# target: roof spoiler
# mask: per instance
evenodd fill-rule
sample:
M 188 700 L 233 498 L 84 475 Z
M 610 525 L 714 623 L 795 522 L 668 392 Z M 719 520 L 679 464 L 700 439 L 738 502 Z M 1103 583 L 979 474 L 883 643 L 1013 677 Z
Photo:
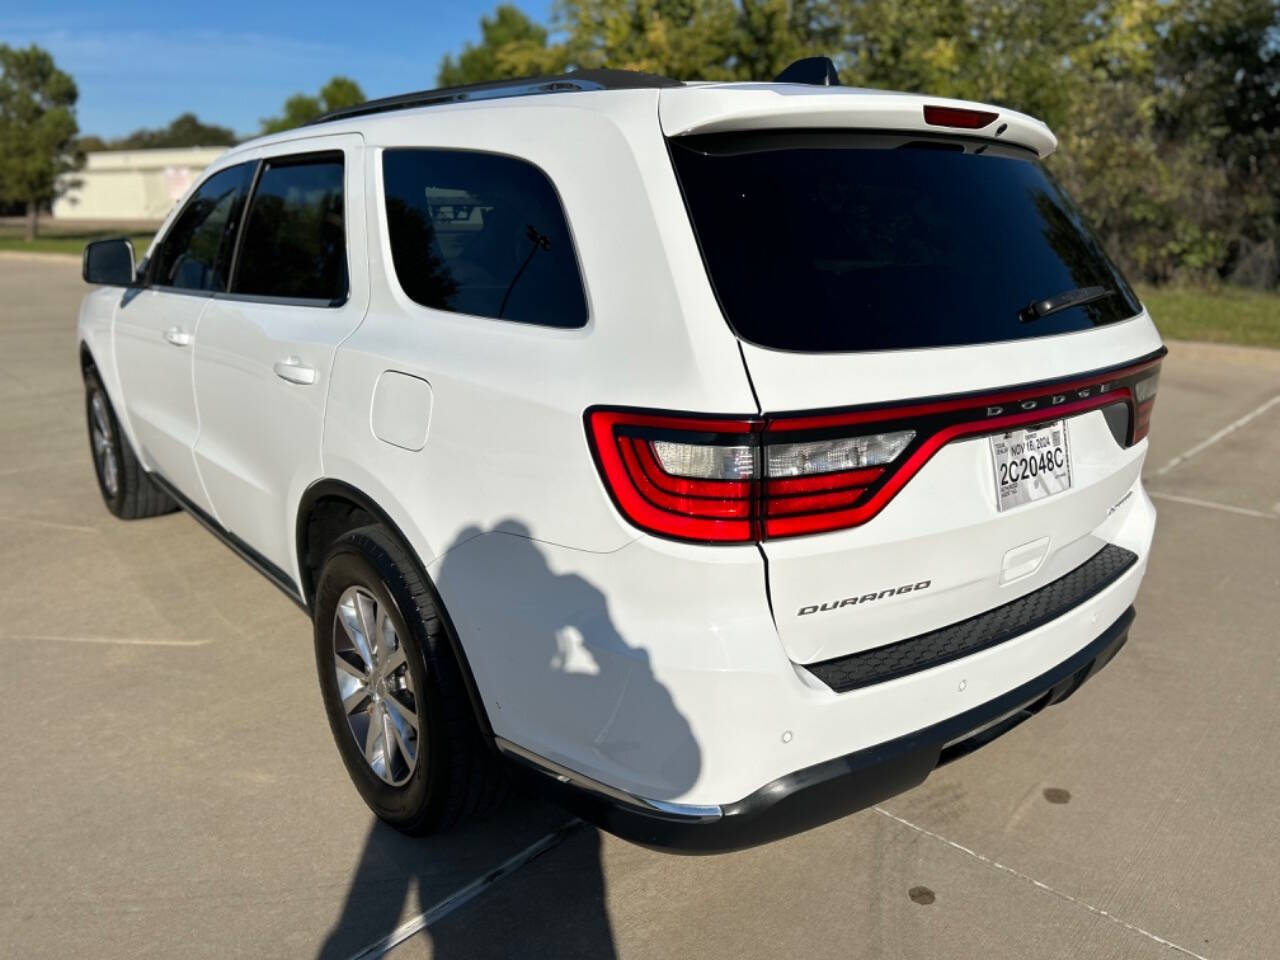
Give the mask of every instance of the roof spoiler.
M 774 82 L 785 83 L 793 83 L 822 86 L 840 86 L 841 84 L 835 65 L 829 57 L 820 56 L 800 59 L 792 63 L 776 76 Z

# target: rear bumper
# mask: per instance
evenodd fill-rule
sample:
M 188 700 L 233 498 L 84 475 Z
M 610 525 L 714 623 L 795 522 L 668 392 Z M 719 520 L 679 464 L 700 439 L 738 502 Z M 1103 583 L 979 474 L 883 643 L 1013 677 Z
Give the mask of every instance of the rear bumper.
M 1135 613 L 1131 606 L 1092 642 L 1040 675 L 995 698 L 923 729 L 781 776 L 742 799 L 726 805 L 701 807 L 644 800 L 592 781 L 506 744 L 508 755 L 534 779 L 535 783 L 577 814 L 616 835 L 645 846 L 687 853 L 723 852 L 758 845 L 815 827 L 872 805 L 923 782 L 933 769 L 983 746 L 1047 706 L 1063 701 L 1107 664 L 1124 644 Z

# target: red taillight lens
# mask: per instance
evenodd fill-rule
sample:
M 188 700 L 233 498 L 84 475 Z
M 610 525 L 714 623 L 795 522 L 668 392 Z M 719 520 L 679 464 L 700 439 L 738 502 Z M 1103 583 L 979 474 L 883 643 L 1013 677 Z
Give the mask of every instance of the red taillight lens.
M 649 532 L 676 539 L 722 543 L 746 543 L 760 538 L 756 504 L 758 496 L 758 446 L 754 436 L 763 424 L 755 418 L 709 418 L 664 415 L 615 410 L 593 410 L 587 416 L 588 431 L 601 473 L 617 506 L 630 522 Z
M 587 412 L 588 438 L 608 490 L 623 515 L 638 528 L 668 538 L 713 543 L 741 543 L 841 529 L 865 523 L 881 511 L 937 450 L 951 441 L 1072 416 L 1119 402 L 1128 403 L 1131 415 L 1130 447 L 1147 435 L 1163 352 L 1133 365 L 1067 381 L 985 393 L 828 413 L 771 417 L 709 417 L 599 408 Z
M 979 129 L 988 125 L 998 118 L 998 113 L 965 108 L 961 108 L 933 105 L 925 105 L 923 109 L 925 122 L 931 125 L 943 126 L 964 129 Z
M 878 481 L 913 441 L 917 433 L 912 429 L 867 433 L 865 428 L 855 428 L 855 434 L 816 439 L 804 439 L 804 431 L 793 432 L 785 418 L 770 421 L 764 436 L 763 532 L 766 539 L 849 527 L 848 514 L 863 498 L 868 488 Z

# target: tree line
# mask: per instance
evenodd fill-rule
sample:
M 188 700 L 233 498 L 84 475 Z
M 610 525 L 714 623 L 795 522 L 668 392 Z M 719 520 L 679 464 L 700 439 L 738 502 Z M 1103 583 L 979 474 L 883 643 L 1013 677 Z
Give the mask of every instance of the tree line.
M 1280 4 L 1275 0 L 788 0 L 558 0 L 549 24 L 536 23 L 511 4 L 481 19 L 481 41 L 443 59 L 437 80 L 448 85 L 604 66 L 650 71 L 679 79 L 766 80 L 800 56 L 831 55 L 845 84 L 922 92 L 1003 104 L 1046 120 L 1061 142 L 1048 165 L 1086 210 L 1106 247 L 1132 278 L 1150 283 L 1223 281 L 1260 288 L 1280 287 Z
M 1280 288 L 1280 0 L 766 0 L 558 0 L 549 23 L 539 23 L 507 3 L 480 20 L 481 40 L 443 58 L 437 75 L 442 86 L 607 66 L 652 72 L 680 79 L 768 80 L 800 56 L 831 55 L 845 84 L 921 92 L 999 103 L 1044 119 L 1059 136 L 1060 148 L 1047 164 L 1086 210 L 1105 245 L 1132 278 L 1150 283 L 1225 282 L 1265 289 Z M 159 130 L 140 130 L 114 141 L 76 137 L 74 83 L 43 50 L 0 47 L 0 199 L 37 211 L 76 167 L 83 150 L 231 144 L 236 134 L 186 114 Z M 356 81 L 335 76 L 315 95 L 298 93 L 286 100 L 280 113 L 260 121 L 263 134 L 296 127 L 325 112 L 365 100 Z
M 142 128 L 122 137 L 107 139 L 94 135 L 80 136 L 74 110 L 80 93 L 72 77 L 57 67 L 50 53 L 34 45 L 19 49 L 0 43 L 0 214 L 16 210 L 25 212 L 27 241 L 37 236 L 40 215 L 60 192 L 78 184 L 73 174 L 84 166 L 86 154 L 93 151 L 232 146 L 241 139 L 229 128 L 201 122 L 194 113 L 183 113 L 162 128 Z M 286 99 L 281 114 L 261 119 L 261 135 L 298 127 L 329 111 L 363 102 L 366 98 L 359 85 L 348 77 L 334 76 L 314 96 L 298 92 Z
M 189 112 L 180 115 L 163 128 L 141 128 L 123 137 L 107 139 L 94 135 L 80 137 L 76 142 L 77 151 L 84 153 L 105 150 L 169 149 L 193 147 L 231 146 L 243 140 L 230 128 L 201 122 L 195 114 Z M 334 76 L 314 96 L 299 92 L 287 98 L 279 115 L 263 118 L 260 122 L 259 134 L 275 133 L 301 126 L 328 112 L 363 102 L 367 99 L 359 85 L 348 77 Z
M 194 113 L 183 113 L 162 128 L 140 128 L 125 136 L 109 139 L 94 135 L 80 136 L 74 110 L 80 94 L 73 78 L 57 67 L 50 53 L 34 45 L 20 50 L 0 43 L 0 214 L 16 210 L 25 212 L 27 241 L 37 236 L 40 215 L 60 192 L 78 184 L 73 174 L 84 166 L 86 153 L 97 151 L 232 146 L 241 140 L 231 128 L 201 122 Z M 299 92 L 287 98 L 279 115 L 261 119 L 259 134 L 275 133 L 303 125 L 330 111 L 364 102 L 365 95 L 355 80 L 335 75 L 314 96 Z

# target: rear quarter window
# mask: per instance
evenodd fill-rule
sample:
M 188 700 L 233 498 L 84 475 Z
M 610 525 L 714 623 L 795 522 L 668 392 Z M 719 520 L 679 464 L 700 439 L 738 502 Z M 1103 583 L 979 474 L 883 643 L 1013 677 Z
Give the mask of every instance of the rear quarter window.
M 397 278 L 407 297 L 425 306 L 457 313 L 562 328 L 583 327 L 587 320 L 587 306 L 571 236 L 556 192 L 545 174 L 532 164 L 509 156 L 459 151 L 424 149 L 390 149 L 382 155 L 386 211 L 390 245 Z
M 740 337 L 765 347 L 804 352 L 874 351 L 987 343 L 1078 331 L 1126 319 L 1141 310 L 1136 297 L 1090 232 L 1078 208 L 1029 151 L 974 140 L 848 133 L 723 134 L 671 140 L 671 153 L 708 273 L 728 322 Z M 1037 316 L 1033 304 L 1089 287 L 1093 300 Z

